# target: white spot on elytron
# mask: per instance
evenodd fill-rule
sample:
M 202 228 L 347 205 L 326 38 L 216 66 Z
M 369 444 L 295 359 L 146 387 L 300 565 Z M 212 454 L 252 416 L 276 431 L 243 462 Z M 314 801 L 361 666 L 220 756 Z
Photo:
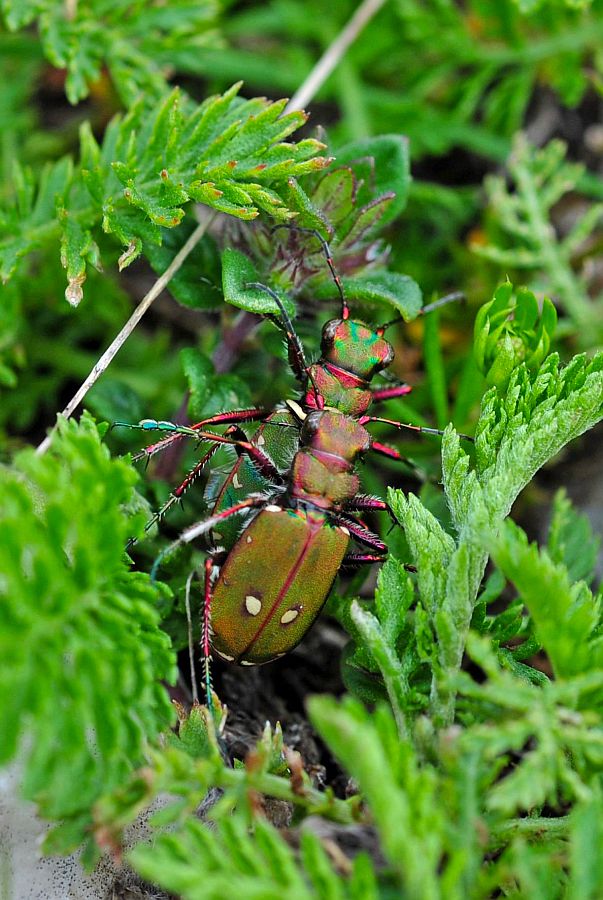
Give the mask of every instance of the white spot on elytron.
M 240 481 L 236 472 L 235 472 L 233 476 L 233 480 L 232 483 L 234 488 L 239 490 L 242 486 Z
M 214 531 L 214 536 L 217 540 L 221 540 L 223 537 L 224 536 L 220 533 L 216 531 Z
M 347 527 L 343 526 L 340 526 L 340 531 L 341 531 L 348 536 L 350 536 L 350 531 Z
M 252 595 L 247 595 L 245 599 L 245 606 L 247 611 L 250 615 L 255 616 L 259 614 L 261 610 L 262 606 L 261 601 L 256 597 Z
M 251 536 L 247 536 L 246 538 L 246 542 L 249 544 L 252 543 L 252 538 Z
M 294 621 L 298 617 L 300 610 L 295 608 L 293 608 L 286 611 L 282 616 L 280 620 L 281 624 L 285 625 L 290 623 Z
M 265 445 L 265 440 L 264 436 L 261 433 L 257 435 L 256 440 L 256 444 L 259 448 Z
M 295 401 L 291 400 L 287 400 L 286 402 L 289 407 L 300 420 L 302 421 L 306 419 L 307 415 L 299 404 Z
M 240 660 L 240 665 L 245 666 L 254 666 L 255 664 L 256 663 L 245 660 Z
M 270 504 L 265 507 L 265 511 L 272 512 L 281 512 L 282 508 L 281 507 L 274 504 Z
M 226 654 L 216 649 L 215 651 L 219 657 L 226 661 L 230 662 L 234 662 L 234 657 Z

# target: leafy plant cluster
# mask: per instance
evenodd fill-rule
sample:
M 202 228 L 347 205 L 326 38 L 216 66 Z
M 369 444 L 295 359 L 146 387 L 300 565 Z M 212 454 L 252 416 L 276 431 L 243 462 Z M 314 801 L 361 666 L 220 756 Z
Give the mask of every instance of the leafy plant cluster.
M 516 132 L 546 86 L 562 105 L 576 106 L 600 77 L 600 2 L 521 0 L 387 4 L 320 94 L 327 118 L 338 109 L 328 152 L 322 137 L 290 138 L 307 120 L 280 101 L 240 98 L 239 77 L 290 92 L 299 85 L 315 51 L 333 39 L 347 6 L 319 7 L 324 30 L 316 34 L 317 3 L 235 7 L 219 32 L 213 3 L 3 1 L 0 57 L 3 139 L 0 148 L 0 270 L 5 283 L 0 310 L 0 422 L 7 439 L 7 464 L 0 467 L 0 762 L 21 761 L 24 793 L 54 825 L 45 848 L 60 854 L 84 844 L 87 866 L 104 850 L 120 855 L 124 829 L 157 802 L 154 843 L 134 846 L 126 859 L 144 878 L 186 899 L 224 896 L 326 898 L 511 896 L 597 898 L 603 889 L 601 591 L 594 584 L 599 541 L 562 492 L 556 496 L 546 544 L 539 548 L 509 516 L 516 499 L 543 466 L 603 417 L 603 356 L 599 353 L 572 354 L 572 341 L 590 352 L 600 336 L 600 306 L 592 264 L 599 242 L 601 185 L 555 140 L 538 149 Z M 395 335 L 399 377 L 420 380 L 412 367 L 422 343 L 427 383 L 387 408 L 394 419 L 472 429 L 474 447 L 448 426 L 442 442 L 443 498 L 431 482 L 432 458 L 419 496 L 397 487 L 387 494 L 396 522 L 372 601 L 361 600 L 358 576 L 338 585 L 328 607 L 351 637 L 342 662 L 347 696 L 309 698 L 309 720 L 348 781 L 347 795 L 317 786 L 308 762 L 287 746 L 276 722 L 233 767 L 223 761 L 226 709 L 183 708 L 168 702 L 179 650 L 189 641 L 181 603 L 196 553 L 183 554 L 161 569 L 169 588 L 132 567 L 124 548 L 166 498 L 179 461 L 167 461 L 143 487 L 131 464 L 106 450 L 135 445 L 84 415 L 79 425 L 62 421 L 45 456 L 19 446 L 39 439 L 74 383 L 81 381 L 129 312 L 132 273 L 163 272 L 198 225 L 212 217 L 208 232 L 169 286 L 179 305 L 173 327 L 162 318 L 135 334 L 87 402 L 99 418 L 111 421 L 207 414 L 282 398 L 291 392 L 281 334 L 266 321 L 242 351 L 236 336 L 251 334 L 254 311 L 269 319 L 276 307 L 249 282 L 263 281 L 280 293 L 312 355 L 338 295 L 314 229 L 327 240 L 353 309 L 369 320 L 405 319 L 404 344 Z M 507 172 L 485 180 L 490 207 L 482 221 L 473 184 L 456 189 L 410 178 L 408 141 L 399 132 L 409 133 L 415 158 L 467 148 L 489 160 L 508 160 Z M 33 102 L 49 63 L 64 70 L 64 90 L 72 104 L 88 97 L 89 122 L 78 108 L 63 130 L 42 129 Z M 483 300 L 468 353 L 468 313 L 421 319 L 422 288 L 443 290 L 448 281 Z M 144 569 L 181 526 L 207 513 L 208 497 L 200 487 L 187 496 L 189 504 L 134 554 Z M 383 492 L 383 476 L 373 470 L 362 473 L 368 491 Z M 375 852 L 344 853 L 353 835 Z M 564 221 L 561 206 L 579 196 L 578 212 Z M 232 460 L 218 455 L 214 479 Z M 184 461 L 193 464 L 196 448 L 183 448 Z
M 501 160 L 507 155 L 511 136 L 520 128 L 529 103 L 538 97 L 541 83 L 556 91 L 565 105 L 576 106 L 592 83 L 598 84 L 601 72 L 600 41 L 601 33 L 600 2 L 472 0 L 462 6 L 449 0 L 413 0 L 385 5 L 367 28 L 366 38 L 352 47 L 345 61 L 320 92 L 318 99 L 340 111 L 341 119 L 333 135 L 337 144 L 365 135 L 398 131 L 402 120 L 416 156 L 441 153 L 458 146 Z M 275 2 L 237 7 L 223 24 L 227 47 L 195 55 L 182 53 L 180 61 L 190 71 L 224 85 L 241 76 L 258 91 L 275 90 L 291 93 L 302 83 L 318 53 L 325 49 L 356 8 L 351 1 L 326 10 L 317 0 L 302 8 L 296 2 Z M 314 28 L 318 16 L 322 27 Z

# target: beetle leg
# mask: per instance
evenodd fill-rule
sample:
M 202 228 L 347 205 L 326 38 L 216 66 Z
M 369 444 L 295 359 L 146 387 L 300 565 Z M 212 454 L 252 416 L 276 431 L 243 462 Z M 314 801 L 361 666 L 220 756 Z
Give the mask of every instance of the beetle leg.
M 411 470 L 413 474 L 419 481 L 424 482 L 428 480 L 426 473 L 411 459 L 399 453 L 396 449 L 377 441 L 373 441 L 371 445 L 371 450 L 387 458 L 403 463 Z
M 412 386 L 404 383 L 387 387 L 374 389 L 372 392 L 372 398 L 373 402 L 378 402 L 383 401 L 397 397 L 408 395 L 413 390 Z
M 342 566 L 353 566 L 361 564 L 369 564 L 381 562 L 385 562 L 388 557 L 384 555 L 363 553 L 350 553 L 343 558 Z M 408 572 L 417 573 L 417 567 L 411 564 L 403 564 L 403 568 Z
M 212 530 L 222 521 L 230 516 L 248 509 L 258 508 L 267 504 L 268 500 L 265 496 L 252 496 L 230 507 L 191 526 L 182 532 L 180 536 L 161 552 L 155 560 L 151 572 L 151 580 L 156 580 L 158 570 L 163 560 L 168 555 L 182 544 L 190 543 L 198 537 Z
M 211 577 L 214 564 L 214 559 L 210 556 L 205 561 L 204 568 L 205 572 L 204 587 L 204 599 L 201 641 L 204 669 L 204 680 L 206 699 L 206 704 L 210 712 L 213 712 L 212 686 L 211 675 L 211 608 L 212 590 Z
M 391 512 L 389 505 L 387 502 L 379 498 L 365 495 L 358 494 L 346 505 L 346 509 L 362 511 L 365 510 L 377 510 Z
M 441 436 L 445 434 L 444 430 L 410 424 L 375 416 L 364 415 L 358 419 L 359 425 L 365 425 L 371 422 L 377 422 L 390 425 L 398 429 L 408 429 L 419 433 L 423 433 Z M 459 434 L 460 438 L 467 440 L 473 443 L 475 438 L 464 434 Z
M 159 522 L 173 505 L 182 500 L 184 494 L 200 474 L 207 463 L 219 448 L 216 443 L 206 451 L 206 452 L 189 472 L 179 486 L 174 489 L 164 504 L 152 517 L 146 524 L 144 530 L 146 534 L 153 526 Z M 128 550 L 137 543 L 137 539 L 131 537 L 125 549 Z
M 387 559 L 387 555 L 364 553 L 350 553 L 345 556 L 342 562 L 342 566 L 354 566 L 362 564 L 370 564 L 383 562 Z
M 144 458 L 148 460 L 152 456 L 162 451 L 186 436 L 194 436 L 190 431 L 196 431 L 208 425 L 225 425 L 248 422 L 261 421 L 270 415 L 271 411 L 258 408 L 228 411 L 207 418 L 195 423 L 184 431 L 175 431 L 174 429 L 180 427 L 174 423 L 156 423 L 159 430 L 167 430 L 167 425 L 171 425 L 169 436 L 143 449 L 133 456 L 134 461 Z M 128 423 L 117 422 L 111 427 L 127 427 L 131 429 L 137 429 L 141 426 Z M 161 424 L 166 425 L 165 429 L 160 428 Z
M 386 553 L 388 549 L 387 545 L 375 534 L 359 522 L 350 517 L 333 515 L 332 518 L 339 524 L 347 529 L 353 538 L 381 553 Z

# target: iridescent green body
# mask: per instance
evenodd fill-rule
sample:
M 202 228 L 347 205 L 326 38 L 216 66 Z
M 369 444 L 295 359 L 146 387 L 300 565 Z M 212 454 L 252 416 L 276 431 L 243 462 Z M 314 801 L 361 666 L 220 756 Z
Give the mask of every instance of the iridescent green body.
M 344 528 L 330 525 L 324 513 L 307 509 L 285 509 L 278 505 L 269 505 L 258 514 L 244 531 L 222 567 L 213 592 L 212 614 L 213 648 L 223 659 L 244 665 L 262 664 L 279 657 L 294 648 L 311 626 L 322 608 L 347 549 L 349 534 Z
M 393 348 L 381 335 L 360 322 L 336 318 L 323 327 L 321 360 L 307 368 L 308 382 L 300 405 L 290 403 L 290 419 L 297 420 L 299 444 L 288 470 L 285 489 L 273 489 L 260 512 L 248 518 L 221 567 L 212 592 L 212 646 L 223 659 L 245 665 L 267 663 L 292 649 L 302 638 L 321 611 L 347 550 L 351 532 L 336 519 L 357 494 L 360 481 L 354 470 L 357 461 L 371 446 L 370 434 L 358 420 L 373 401 L 369 383 L 374 375 L 393 361 Z M 215 510 L 224 509 L 258 489 L 262 480 L 251 464 L 240 459 L 218 495 Z M 264 437 L 267 429 L 261 426 L 257 434 Z

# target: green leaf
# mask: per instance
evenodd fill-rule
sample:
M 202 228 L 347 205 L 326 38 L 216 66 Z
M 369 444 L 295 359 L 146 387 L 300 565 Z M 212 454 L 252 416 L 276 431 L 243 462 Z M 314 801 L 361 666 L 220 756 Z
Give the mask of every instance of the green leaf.
M 351 301 L 374 303 L 384 303 L 394 308 L 407 321 L 414 319 L 418 314 L 422 305 L 422 293 L 416 282 L 408 276 L 395 272 L 377 271 L 355 277 L 342 279 L 346 294 Z
M 211 0 L 173 0 L 167 8 L 145 3 L 133 4 L 127 0 L 113 0 L 112 4 L 97 0 L 76 4 L 72 8 L 49 0 L 3 0 L 2 10 L 9 29 L 21 28 L 37 19 L 44 52 L 53 65 L 67 70 L 66 91 L 69 101 L 74 104 L 87 97 L 92 84 L 99 80 L 103 66 L 107 66 L 113 82 L 125 103 L 130 103 L 143 92 L 150 97 L 158 97 L 167 92 L 167 86 L 162 69 L 175 43 L 182 49 L 186 47 L 201 52 L 216 41 L 215 24 L 217 8 Z
M 540 150 L 531 146 L 522 133 L 516 136 L 508 163 L 509 172 L 514 182 L 514 191 L 510 190 L 503 176 L 491 176 L 486 179 L 486 187 L 497 227 L 496 242 L 472 245 L 474 252 L 501 265 L 505 274 L 511 269 L 528 270 L 541 280 L 543 275 L 547 291 L 566 312 L 581 340 L 594 328 L 597 334 L 601 332 L 584 277 L 576 273 L 573 257 L 578 249 L 582 255 L 584 244 L 603 216 L 603 204 L 597 204 L 589 209 L 565 237 L 559 239 L 551 222 L 552 209 L 564 194 L 576 187 L 584 167 L 565 161 L 566 147 L 561 141 L 553 140 Z M 553 310 L 543 310 L 543 340 L 552 322 Z
M 111 459 L 89 417 L 80 424 L 62 422 L 47 455 L 38 456 L 30 449 L 17 456 L 14 467 L 0 469 L 4 502 L 0 510 L 0 592 L 5 613 L 0 641 L 0 759 L 9 760 L 25 738 L 28 750 L 24 755 L 24 794 L 40 803 L 45 816 L 66 817 L 88 813 L 98 793 L 119 783 L 142 760 L 144 747 L 173 719 L 169 699 L 162 682 L 175 680 L 174 658 L 167 636 L 160 629 L 156 610 L 158 590 L 143 573 L 130 571 L 124 548 L 129 536 L 142 530 L 144 514 L 129 522 L 122 508 L 132 502 L 136 472 L 124 461 Z
M 392 193 L 395 197 L 388 205 L 380 220 L 380 227 L 385 226 L 398 217 L 406 205 L 410 183 L 409 143 L 407 138 L 401 135 L 380 135 L 376 137 L 367 138 L 345 145 L 336 151 L 335 166 L 348 165 L 361 182 L 360 192 L 355 202 L 359 205 L 369 202 L 375 196 Z
M 260 314 L 267 314 L 280 315 L 280 309 L 268 292 L 255 288 L 248 288 L 249 283 L 256 283 L 260 281 L 259 277 L 249 257 L 240 251 L 228 247 L 222 254 L 222 282 L 224 297 L 226 301 L 242 309 Z M 280 298 L 287 311 L 291 313 L 294 309 L 290 299 L 284 296 Z
M 591 796 L 575 806 L 571 813 L 570 832 L 570 847 L 571 877 L 569 889 L 567 893 L 569 900 L 596 900 L 603 888 L 603 861 L 600 850 L 603 839 L 603 804 L 599 785 L 593 791 Z
M 223 300 L 220 288 L 220 268 L 219 253 L 213 241 L 207 235 L 193 249 L 177 272 L 170 280 L 166 290 L 181 304 L 192 309 L 214 309 L 220 307 Z M 188 215 L 177 229 L 164 230 L 161 245 L 147 244 L 144 252 L 154 270 L 159 276 L 166 270 L 196 228 L 196 221 Z
M 191 817 L 176 833 L 160 835 L 152 845 L 138 845 L 128 855 L 133 866 L 144 878 L 187 900 L 215 899 L 232 894 L 265 900 L 280 900 L 284 895 L 295 900 L 313 900 L 318 896 L 336 899 L 345 896 L 345 882 L 334 870 L 319 840 L 307 831 L 302 835 L 302 865 L 298 864 L 292 849 L 275 828 L 262 818 L 256 819 L 252 834 L 241 816 L 222 818 L 211 830 L 203 823 Z
M 577 512 L 567 497 L 565 490 L 561 489 L 555 494 L 547 544 L 549 554 L 553 562 L 566 564 L 571 582 L 583 579 L 588 583 L 592 580 L 597 562 L 601 537 L 593 535 L 590 523 L 586 516 Z
M 510 521 L 507 521 L 492 546 L 492 554 L 496 563 L 506 576 L 517 586 L 535 624 L 536 634 L 547 653 L 557 677 L 567 677 L 600 668 L 603 663 L 603 639 L 596 635 L 601 617 L 601 609 L 584 582 L 571 583 L 567 569 L 563 564 L 555 564 L 545 550 L 539 551 L 535 544 L 530 545 L 524 532 Z
M 101 229 L 116 236 L 125 248 L 119 262 L 122 269 L 144 252 L 158 265 L 175 255 L 190 232 L 190 224 L 180 230 L 180 240 L 171 239 L 167 253 L 157 251 L 167 230 L 177 228 L 185 216 L 185 210 L 194 200 L 238 218 L 253 219 L 263 210 L 279 221 L 286 221 L 295 213 L 286 203 L 292 177 L 325 167 L 330 160 L 316 155 L 324 146 L 317 141 L 304 140 L 296 144 L 285 140 L 306 121 L 303 112 L 283 113 L 283 102 L 238 99 L 239 83 L 222 95 L 209 98 L 199 106 L 177 89 L 155 104 L 144 94 L 123 117 L 115 117 L 106 128 L 102 146 L 98 146 L 88 126 L 81 129 L 81 168 L 75 168 L 68 157 L 44 168 L 37 182 L 32 173 L 15 166 L 13 195 L 0 205 L 0 276 L 6 281 L 15 271 L 20 258 L 62 235 L 62 257 L 68 272 L 70 298 L 78 299 L 86 264 L 100 265 L 93 235 Z M 185 283 L 192 277 L 190 266 L 176 280 L 174 291 L 190 303 L 212 306 Z M 203 251 L 199 250 L 195 261 L 200 262 Z M 56 196 L 61 200 L 57 215 Z

